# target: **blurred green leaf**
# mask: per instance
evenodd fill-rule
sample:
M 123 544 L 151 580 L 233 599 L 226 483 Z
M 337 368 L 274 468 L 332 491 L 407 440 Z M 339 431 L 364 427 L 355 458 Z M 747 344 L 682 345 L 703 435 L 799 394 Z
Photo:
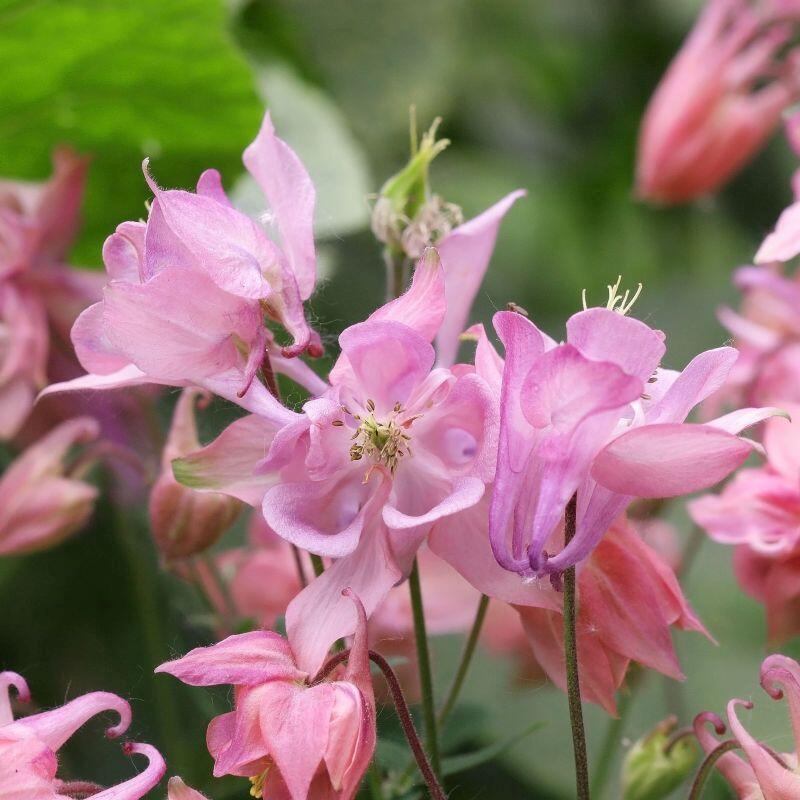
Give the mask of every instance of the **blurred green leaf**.
M 229 179 L 241 170 L 240 153 L 257 131 L 261 110 L 247 66 L 225 34 L 224 8 L 217 0 L 127 0 L 111 3 L 94 0 L 51 0 L 22 3 L 6 1 L 0 8 L 0 51 L 3 55 L 0 88 L 4 108 L 0 123 L 0 175 L 42 178 L 48 174 L 51 148 L 65 142 L 94 157 L 86 203 L 86 226 L 77 256 L 88 264 L 98 264 L 100 243 L 120 220 L 141 217 L 147 192 L 139 167 L 145 154 L 155 158 L 154 173 L 161 184 L 191 186 L 204 167 L 217 166 Z
M 443 775 L 452 775 L 481 765 L 497 758 L 513 746 L 534 732 L 544 727 L 544 722 L 538 722 L 517 733 L 504 739 L 500 739 L 485 747 L 473 752 L 449 757 L 444 759 L 442 766 Z

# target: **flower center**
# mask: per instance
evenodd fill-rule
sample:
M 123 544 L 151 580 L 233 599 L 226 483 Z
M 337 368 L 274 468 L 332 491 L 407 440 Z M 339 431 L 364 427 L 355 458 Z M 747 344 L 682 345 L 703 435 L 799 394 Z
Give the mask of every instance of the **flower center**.
M 269 767 L 260 774 L 249 778 L 252 785 L 249 793 L 251 797 L 259 799 L 263 797 L 264 784 L 271 767 Z
M 412 417 L 401 422 L 398 417 L 405 411 L 399 402 L 395 404 L 387 420 L 378 420 L 375 416 L 375 402 L 368 400 L 366 406 L 367 415 L 363 416 L 353 414 L 354 419 L 358 421 L 359 425 L 352 437 L 353 442 L 350 448 L 350 457 L 353 462 L 368 457 L 385 466 L 394 474 L 400 459 L 411 452 L 409 444 L 411 439 L 407 432 L 416 417 Z M 369 477 L 369 469 L 364 479 Z M 345 413 L 351 413 L 345 409 Z

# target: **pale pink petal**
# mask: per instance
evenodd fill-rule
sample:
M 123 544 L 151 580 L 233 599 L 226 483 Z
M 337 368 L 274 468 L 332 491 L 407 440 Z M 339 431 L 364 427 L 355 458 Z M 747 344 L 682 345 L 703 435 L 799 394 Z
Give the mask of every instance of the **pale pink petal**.
M 791 418 L 790 423 L 778 416 L 767 421 L 763 433 L 763 440 L 770 465 L 789 480 L 796 484 L 800 475 L 800 405 L 782 403 L 782 406 Z
M 17 377 L 0 386 L 0 439 L 5 440 L 12 438 L 19 432 L 28 416 L 35 402 L 35 389 L 25 377 Z
M 332 644 L 340 638 L 353 634 L 358 624 L 358 616 L 352 601 L 342 595 L 343 589 L 350 588 L 361 600 L 368 616 L 372 613 L 401 576 L 390 548 L 386 531 L 380 524 L 373 523 L 354 553 L 336 561 L 292 600 L 286 611 L 287 634 L 298 664 L 313 676 L 322 665 Z
M 0 727 L 13 721 L 13 715 L 10 698 L 10 687 L 14 687 L 19 702 L 28 703 L 31 699 L 31 695 L 26 681 L 20 674 L 10 671 L 0 672 Z
M 152 745 L 136 743 L 127 743 L 122 747 L 127 755 L 137 754 L 145 757 L 149 760 L 146 769 L 134 777 L 122 783 L 104 790 L 92 795 L 93 800 L 139 800 L 146 795 L 159 783 L 166 771 L 166 764 L 160 753 Z
M 573 315 L 567 322 L 567 342 L 577 348 L 584 357 L 595 360 L 609 361 L 617 365 L 626 373 L 637 377 L 644 382 L 650 377 L 658 366 L 666 350 L 663 332 L 652 329 L 637 319 L 625 316 L 605 308 L 591 308 Z
M 795 202 L 782 212 L 773 231 L 764 239 L 755 256 L 754 260 L 756 264 L 762 264 L 774 262 L 787 262 L 800 253 L 800 202 Z
M 324 759 L 333 791 L 342 791 L 343 797 L 348 797 L 354 794 L 364 770 L 369 762 L 374 747 L 367 750 L 361 740 L 369 735 L 370 730 L 374 731 L 374 720 L 371 726 L 367 721 L 369 712 L 365 705 L 363 696 L 352 683 L 340 681 L 330 684 L 334 689 L 334 702 L 329 723 L 329 737 Z
M 445 278 L 439 254 L 435 248 L 429 247 L 423 253 L 414 271 L 411 285 L 405 293 L 378 309 L 369 316 L 368 321 L 393 321 L 402 323 L 414 330 L 428 341 L 432 341 L 439 330 L 445 315 Z
M 790 717 L 795 743 L 795 751 L 800 755 L 800 664 L 795 660 L 781 654 L 774 654 L 769 656 L 762 662 L 760 673 L 760 682 L 765 691 L 774 699 L 778 700 L 785 697 L 789 705 Z
M 743 430 L 773 417 L 780 417 L 784 418 L 783 426 L 787 426 L 785 420 L 789 415 L 783 409 L 772 407 L 763 407 L 761 408 L 745 408 L 734 411 L 705 423 L 711 427 L 732 434 L 737 434 Z
M 307 674 L 296 667 L 288 642 L 278 634 L 270 631 L 254 631 L 248 633 L 233 635 L 214 645 L 195 648 L 181 658 L 159 665 L 154 671 L 171 674 L 189 685 L 202 686 L 225 684 L 256 686 L 267 681 L 282 680 L 303 680 Z
M 447 311 L 437 337 L 437 365 L 448 367 L 455 362 L 458 349 L 459 337 L 466 326 L 471 308 L 487 270 L 495 244 L 499 226 L 507 212 L 518 199 L 527 193 L 523 190 L 518 190 L 509 194 L 479 215 L 456 228 L 437 245 L 444 269 Z
M 275 690 L 280 692 L 280 688 L 275 688 L 283 682 L 279 680 L 259 684 L 252 687 L 237 687 L 235 694 L 236 707 L 234 712 L 214 718 L 208 726 L 207 735 L 207 745 L 215 761 L 213 773 L 216 778 L 227 774 L 249 776 L 260 773 L 264 769 L 260 764 L 269 757 L 268 746 L 261 734 L 260 718 L 261 708 Z
M 53 751 L 57 750 L 81 727 L 91 718 L 107 711 L 113 711 L 119 718 L 119 722 L 107 729 L 106 735 L 110 738 L 115 738 L 123 734 L 128 728 L 131 722 L 131 709 L 129 703 L 116 695 L 105 692 L 92 692 L 77 698 L 57 708 L 23 718 L 10 725 L 21 728 L 33 733 Z
M 315 190 L 307 171 L 294 151 L 282 140 L 276 136 L 269 112 L 266 112 L 257 137 L 244 152 L 243 159 L 246 168 L 258 183 L 267 200 L 281 237 L 281 244 L 297 281 L 301 297 L 304 301 L 312 294 L 316 280 L 316 263 L 314 246 L 313 223 L 315 200 Z
M 225 205 L 232 206 L 228 197 L 223 187 L 220 173 L 215 169 L 206 169 L 198 179 L 196 188 L 197 194 L 210 198 L 221 204 Z
M 208 798 L 186 785 L 182 779 L 178 776 L 174 776 L 169 779 L 168 784 L 167 800 L 208 800 Z
M 218 492 L 233 496 L 254 507 L 260 507 L 267 489 L 275 483 L 274 476 L 255 473 L 255 466 L 265 457 L 278 426 L 257 415 L 248 415 L 233 422 L 210 444 L 194 452 L 172 461 L 172 467 L 176 480 L 185 486 L 202 491 Z
M 383 520 L 388 527 L 394 530 L 402 530 L 414 528 L 418 526 L 430 526 L 445 517 L 454 515 L 471 507 L 479 502 L 484 492 L 484 482 L 478 478 L 472 477 L 461 477 L 453 480 L 451 493 L 446 496 L 435 506 L 423 514 L 415 515 L 406 514 L 389 503 L 383 507 Z
M 726 432 L 707 425 L 677 424 L 663 424 L 634 428 L 615 439 L 599 453 L 592 466 L 592 477 L 605 487 L 620 494 L 654 498 L 672 497 L 708 488 L 721 480 L 743 463 L 753 449 L 750 443 Z
M 141 283 L 144 252 L 144 241 L 146 225 L 142 223 L 127 222 L 118 226 L 115 232 L 105 240 L 102 251 L 103 261 L 110 279 L 133 283 Z
M 100 375 L 110 375 L 124 368 L 130 363 L 130 359 L 121 352 L 109 341 L 105 327 L 104 302 L 99 302 L 90 306 L 81 313 L 75 321 L 71 333 L 71 339 L 77 357 L 81 365 L 88 372 Z
M 47 396 L 64 392 L 78 392 L 98 390 L 109 390 L 160 382 L 153 380 L 132 363 L 115 372 L 105 375 L 88 374 L 71 380 L 53 384 L 47 387 L 38 395 L 37 402 Z

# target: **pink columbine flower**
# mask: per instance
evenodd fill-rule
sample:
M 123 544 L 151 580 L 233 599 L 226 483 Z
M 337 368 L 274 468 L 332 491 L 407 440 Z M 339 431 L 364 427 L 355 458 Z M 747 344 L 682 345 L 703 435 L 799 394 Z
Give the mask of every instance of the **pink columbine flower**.
M 68 268 L 64 262 L 78 226 L 78 215 L 88 161 L 65 148 L 54 152 L 54 173 L 44 184 L 0 179 L 0 439 L 15 436 L 32 408 L 35 396 L 47 383 L 50 377 L 51 339 L 67 344 L 69 328 L 81 310 L 99 297 L 101 284 L 92 272 Z
M 168 673 L 193 686 L 233 684 L 236 709 L 213 719 L 208 728 L 207 745 L 215 761 L 214 776 L 237 775 L 251 778 L 253 797 L 275 800 L 349 800 L 354 796 L 374 751 L 376 739 L 376 718 L 367 647 L 366 617 L 360 601 L 348 592 L 358 612 L 358 626 L 346 669 L 341 679 L 329 679 L 313 684 L 313 676 L 298 666 L 290 642 L 272 631 L 258 631 L 232 636 L 213 646 L 194 649 L 181 659 L 163 664 L 155 671 Z
M 670 636 L 671 627 L 707 633 L 685 599 L 673 570 L 661 555 L 644 543 L 632 526 L 620 518 L 588 557 L 578 567 L 578 592 L 581 599 L 577 624 L 582 697 L 604 707 L 611 715 L 616 712 L 614 694 L 623 682 L 630 662 L 634 661 L 676 679 L 684 678 Z M 519 613 L 534 658 L 554 684 L 563 690 L 566 686 L 563 640 L 563 594 L 546 581 L 523 581 L 497 564 L 478 513 L 470 511 L 458 527 L 451 525 L 438 526 L 430 536 L 430 548 L 451 564 L 479 591 L 510 605 Z M 556 540 L 564 536 L 561 529 L 552 538 Z
M 77 471 L 67 466 L 67 459 L 70 449 L 76 445 L 92 441 L 98 434 L 98 424 L 93 418 L 83 417 L 62 423 L 29 447 L 10 464 L 0 478 L 0 555 L 21 554 L 51 546 L 64 539 L 82 526 L 92 512 L 97 495 L 97 489 L 79 478 L 80 462 L 76 463 Z
M 299 636 L 304 648 L 296 654 L 304 670 L 315 673 L 332 642 L 354 630 L 355 618 L 340 596 L 343 586 L 353 586 L 370 614 L 407 569 L 425 536 L 436 523 L 477 503 L 493 476 L 496 441 L 496 402 L 486 382 L 473 370 L 434 367 L 435 351 L 430 343 L 440 329 L 445 313 L 445 276 L 436 251 L 431 248 L 421 259 L 408 292 L 340 334 L 341 353 L 329 376 L 330 385 L 281 428 L 262 416 L 246 417 L 232 424 L 217 440 L 197 454 L 175 462 L 176 476 L 187 485 L 228 492 L 262 509 L 266 522 L 278 535 L 304 549 L 337 561 L 288 607 L 287 626 L 290 636 L 303 627 L 313 628 L 315 637 Z
M 14 720 L 8 690 L 14 687 L 21 702 L 30 701 L 28 686 L 22 676 L 12 672 L 0 672 L 0 800 L 68 800 L 90 794 L 93 800 L 140 800 L 161 780 L 166 768 L 165 762 L 156 749 L 147 744 L 125 743 L 122 748 L 126 754 L 140 754 L 148 760 L 147 768 L 129 780 L 108 789 L 83 781 L 67 781 L 57 778 L 57 752 L 70 737 L 92 717 L 107 711 L 114 711 L 119 717 L 119 722 L 107 730 L 108 738 L 117 738 L 127 730 L 131 721 L 131 709 L 126 700 L 106 692 L 93 692 L 75 699 L 58 708 Z
M 783 641 L 800 632 L 800 623 L 796 611 L 800 589 L 800 474 L 800 405 L 781 404 L 791 416 L 791 422 L 778 418 L 767 421 L 764 432 L 764 444 L 768 460 L 764 466 L 741 471 L 718 495 L 708 495 L 692 501 L 688 506 L 690 515 L 715 541 L 736 546 L 734 562 L 737 578 L 746 592 L 764 604 L 767 617 L 769 638 L 773 642 Z
M 800 96 L 800 54 L 796 48 L 786 48 L 795 33 L 798 11 L 795 3 L 779 1 L 753 2 L 749 0 L 709 0 L 701 16 L 652 97 L 642 123 L 637 164 L 636 187 L 641 198 L 677 204 L 717 190 L 751 158 L 780 123 L 782 112 Z
M 736 435 L 740 430 L 778 412 L 774 409 L 743 409 L 703 425 L 684 423 L 692 408 L 721 386 L 738 356 L 734 348 L 724 347 L 698 354 L 681 373 L 659 367 L 665 353 L 664 334 L 624 314 L 631 307 L 616 295 L 617 286 L 609 287 L 610 296 L 607 308 L 589 308 L 568 319 L 566 343 L 556 344 L 525 317 L 512 311 L 495 314 L 495 327 L 507 350 L 502 376 L 500 436 L 497 469 L 490 515 L 490 537 L 496 558 L 502 567 L 526 577 L 555 575 L 586 558 L 608 528 L 634 498 L 675 497 L 713 485 L 741 465 L 755 445 Z M 563 515 L 567 503 L 577 492 L 577 531 L 571 542 L 558 553 L 547 552 L 546 546 Z
M 795 744 L 795 753 L 778 753 L 753 738 L 742 724 L 737 713 L 737 707 L 753 708 L 751 702 L 737 699 L 731 700 L 727 707 L 727 717 L 732 734 L 744 751 L 745 759 L 733 753 L 724 754 L 715 764 L 741 800 L 794 800 L 800 796 L 800 774 L 798 770 L 798 752 L 800 748 L 800 664 L 786 656 L 775 654 L 768 657 L 762 662 L 760 680 L 762 688 L 774 699 L 787 698 Z M 697 738 L 707 754 L 715 749 L 720 743 L 706 726 L 711 723 L 718 735 L 725 734 L 725 725 L 716 714 L 705 712 L 695 718 L 694 726 Z
M 314 290 L 316 274 L 313 234 L 314 188 L 297 155 L 276 136 L 268 113 L 257 137 L 244 153 L 244 164 L 260 186 L 270 207 L 270 219 L 280 236 L 280 246 L 270 238 L 261 223 L 236 210 L 225 195 L 218 171 L 208 169 L 200 176 L 196 193 L 160 189 L 144 170 L 154 195 L 147 223 L 125 222 L 106 241 L 103 253 L 109 279 L 101 301 L 84 311 L 71 331 L 77 356 L 90 375 L 50 388 L 48 392 L 107 388 L 144 383 L 201 387 L 284 422 L 291 417 L 255 377 L 274 341 L 264 317 L 279 321 L 294 339 L 280 354 L 288 359 L 306 351 L 320 355 L 319 337 L 310 330 L 304 318 L 303 303 Z
M 168 561 L 187 557 L 203 551 L 216 542 L 235 520 L 241 510 L 241 502 L 224 494 L 197 492 L 177 482 L 172 473 L 172 461 L 200 448 L 194 409 L 200 391 L 196 389 L 184 389 L 176 405 L 168 437 L 162 455 L 162 470 L 151 491 L 149 502 L 149 511 L 152 533 L 160 553 Z

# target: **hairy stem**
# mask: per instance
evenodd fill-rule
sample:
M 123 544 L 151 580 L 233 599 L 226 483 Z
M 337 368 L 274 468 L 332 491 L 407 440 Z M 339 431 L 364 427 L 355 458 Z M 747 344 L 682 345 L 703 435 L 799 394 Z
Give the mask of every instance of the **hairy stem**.
M 721 743 L 718 747 L 711 751 L 701 765 L 696 776 L 691 788 L 688 800 L 699 800 L 706 782 L 711 774 L 716 763 L 722 756 L 731 751 L 740 747 L 739 743 L 735 740 L 731 739 Z
M 464 647 L 458 669 L 449 690 L 445 700 L 437 715 L 437 723 L 441 727 L 455 706 L 471 664 L 487 612 L 489 601 L 489 596 L 482 595 L 477 608 L 473 624 Z
M 421 589 L 418 562 L 415 557 L 409 579 L 409 586 L 414 626 L 415 640 L 420 684 L 420 688 L 426 743 L 434 773 L 438 776 L 440 772 L 440 760 L 437 724 L 430 657 Z
M 580 692 L 576 628 L 577 603 L 576 570 L 574 566 L 564 571 L 564 609 L 563 613 L 564 629 L 564 642 L 568 701 L 573 743 L 577 796 L 578 800 L 590 800 L 588 761 Z M 565 521 L 565 548 L 569 543 L 575 534 L 576 522 L 576 496 L 573 496 L 566 508 Z
M 390 692 L 399 721 L 423 778 L 428 787 L 432 800 L 446 800 L 446 796 L 422 744 L 398 679 L 392 668 L 383 656 L 374 651 L 369 650 L 369 659 L 381 670 Z M 315 685 L 332 673 L 335 668 L 349 657 L 350 649 L 339 652 L 331 657 L 322 668 L 314 680 Z

